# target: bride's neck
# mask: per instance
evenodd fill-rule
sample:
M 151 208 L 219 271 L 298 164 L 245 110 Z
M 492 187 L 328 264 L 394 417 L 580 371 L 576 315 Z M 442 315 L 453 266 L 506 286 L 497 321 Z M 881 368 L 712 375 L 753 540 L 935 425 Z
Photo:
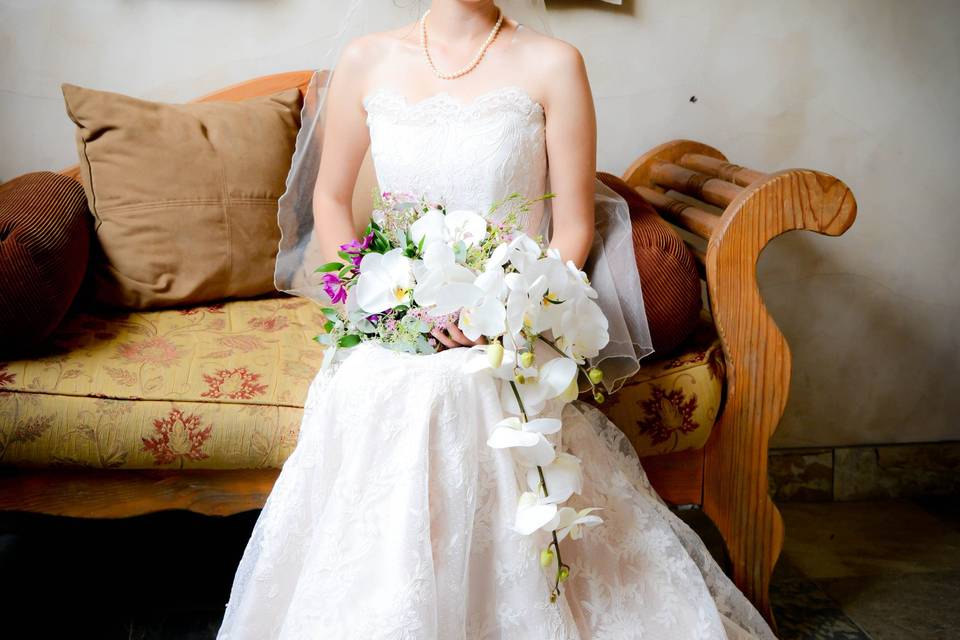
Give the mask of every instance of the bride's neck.
M 499 10 L 493 0 L 476 0 L 471 2 L 462 0 L 433 0 L 427 24 L 431 39 L 442 44 L 469 41 L 479 39 L 485 39 L 496 22 Z

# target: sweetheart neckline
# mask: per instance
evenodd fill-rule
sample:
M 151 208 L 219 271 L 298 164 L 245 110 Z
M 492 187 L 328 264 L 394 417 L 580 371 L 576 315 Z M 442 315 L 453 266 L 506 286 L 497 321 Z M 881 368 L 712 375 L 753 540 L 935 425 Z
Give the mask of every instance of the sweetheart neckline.
M 542 104 L 536 100 L 521 86 L 514 84 L 507 84 L 481 93 L 468 100 L 464 100 L 445 91 L 440 91 L 416 100 L 411 101 L 406 95 L 390 87 L 382 86 L 371 91 L 363 97 L 362 102 L 365 109 L 373 98 L 381 94 L 390 94 L 402 101 L 404 107 L 410 109 L 422 106 L 433 101 L 445 100 L 453 104 L 461 111 L 474 107 L 486 100 L 503 93 L 515 93 L 523 98 L 533 107 L 543 112 L 544 108 Z

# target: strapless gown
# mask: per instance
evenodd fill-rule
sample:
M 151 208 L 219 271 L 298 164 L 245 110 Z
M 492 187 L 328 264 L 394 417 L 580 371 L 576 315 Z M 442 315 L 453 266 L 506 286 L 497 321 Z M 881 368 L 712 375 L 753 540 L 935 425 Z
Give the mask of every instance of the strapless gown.
M 563 449 L 581 458 L 585 489 L 565 504 L 602 507 L 603 524 L 587 530 L 583 539 L 560 543 L 564 559 L 573 569 L 556 604 L 548 602 L 554 576 L 540 566 L 538 553 L 550 539 L 546 531 L 523 537 L 511 530 L 520 488 L 510 452 L 485 445 L 494 425 L 503 417 L 495 380 L 463 372 L 468 349 L 452 349 L 428 356 L 401 354 L 369 342 L 349 350 L 346 357 L 318 373 L 309 388 L 298 444 L 284 465 L 260 515 L 237 570 L 219 639 L 448 640 L 594 640 L 726 638 L 774 638 L 769 626 L 714 562 L 699 537 L 674 515 L 652 489 L 628 440 L 599 410 L 580 402 L 546 408 L 543 416 L 563 414 Z M 519 87 L 505 86 L 465 103 L 443 92 L 413 103 L 391 89 L 379 89 L 365 98 L 372 156 L 380 188 L 443 195 L 449 208 L 476 207 L 517 191 L 532 197 L 543 193 L 547 175 L 543 108 Z

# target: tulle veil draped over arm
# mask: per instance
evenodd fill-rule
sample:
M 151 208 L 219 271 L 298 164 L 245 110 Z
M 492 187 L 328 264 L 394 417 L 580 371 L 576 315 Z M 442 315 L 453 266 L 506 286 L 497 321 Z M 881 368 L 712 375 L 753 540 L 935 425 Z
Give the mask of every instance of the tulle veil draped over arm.
M 285 192 L 279 201 L 278 219 L 281 235 L 275 269 L 275 287 L 280 291 L 327 303 L 320 276 L 313 271 L 323 262 L 314 232 L 313 195 L 322 154 L 325 117 L 325 96 L 342 49 L 348 41 L 363 34 L 397 28 L 416 21 L 429 6 L 429 2 L 392 3 L 375 0 L 345 0 L 332 4 L 329 25 L 336 25 L 336 31 L 318 46 L 319 53 L 305 97 L 301 114 L 301 126 L 287 179 Z M 629 207 L 622 197 L 596 178 L 594 196 L 596 227 L 593 244 L 584 269 L 598 295 L 597 302 L 608 320 L 609 344 L 589 363 L 604 369 L 604 386 L 608 392 L 616 390 L 639 369 L 639 360 L 653 351 L 633 250 Z M 505 15 L 541 33 L 552 34 L 543 0 L 496 0 Z M 361 175 L 354 201 L 355 207 L 369 204 L 372 184 L 366 184 Z M 550 199 L 543 202 L 539 230 L 547 240 L 551 233 Z M 524 194 L 533 198 L 543 194 Z

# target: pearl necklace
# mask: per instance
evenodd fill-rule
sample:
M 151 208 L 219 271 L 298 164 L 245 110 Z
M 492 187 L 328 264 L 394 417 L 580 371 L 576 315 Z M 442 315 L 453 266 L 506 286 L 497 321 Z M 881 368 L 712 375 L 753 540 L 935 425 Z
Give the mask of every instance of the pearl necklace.
M 474 69 L 479 63 L 498 33 L 502 24 L 503 18 L 503 12 L 498 7 L 498 20 L 483 44 L 471 62 L 467 65 L 454 73 L 446 74 L 441 72 L 436 66 L 429 51 L 427 40 L 427 33 L 426 22 L 430 9 L 425 12 L 421 20 L 421 42 L 424 53 L 430 66 L 438 77 L 442 79 L 454 79 L 464 75 Z

